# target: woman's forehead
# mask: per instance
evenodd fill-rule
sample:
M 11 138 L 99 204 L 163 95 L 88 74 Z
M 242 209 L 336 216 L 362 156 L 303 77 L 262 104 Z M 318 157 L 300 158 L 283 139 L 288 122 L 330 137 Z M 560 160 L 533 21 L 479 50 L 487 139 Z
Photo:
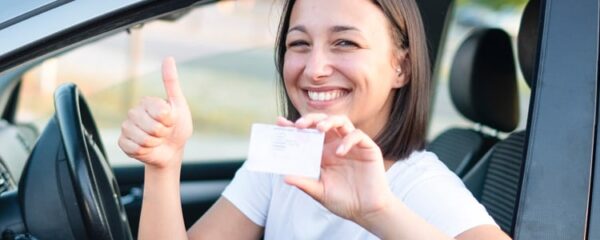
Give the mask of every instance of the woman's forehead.
M 290 18 L 290 29 L 299 26 L 301 26 L 308 30 L 318 28 L 327 29 L 331 29 L 337 26 L 345 26 L 355 28 L 367 33 L 369 29 L 383 27 L 387 26 L 387 19 L 379 7 L 369 0 L 298 0 L 294 4 Z

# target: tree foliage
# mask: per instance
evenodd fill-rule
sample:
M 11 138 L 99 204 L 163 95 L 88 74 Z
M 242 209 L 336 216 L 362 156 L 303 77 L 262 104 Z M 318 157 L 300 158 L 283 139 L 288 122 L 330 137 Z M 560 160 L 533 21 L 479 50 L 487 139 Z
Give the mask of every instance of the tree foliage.
M 506 7 L 515 7 L 524 5 L 527 1 L 528 0 L 457 0 L 458 5 L 463 4 L 472 3 L 487 6 L 491 8 L 498 9 Z

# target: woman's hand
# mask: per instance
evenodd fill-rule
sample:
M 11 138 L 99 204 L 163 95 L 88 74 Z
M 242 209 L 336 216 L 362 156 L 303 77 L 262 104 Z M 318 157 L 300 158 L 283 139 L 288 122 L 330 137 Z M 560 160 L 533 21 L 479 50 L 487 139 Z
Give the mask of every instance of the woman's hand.
M 118 142 L 119 146 L 127 155 L 144 163 L 148 166 L 163 168 L 174 165 L 179 167 L 185 143 L 192 133 L 193 129 L 190 111 L 185 98 L 180 88 L 178 78 L 175 62 L 173 58 L 168 58 L 163 61 L 162 72 L 162 76 L 167 95 L 167 99 L 152 97 L 146 97 L 135 107 L 129 110 L 128 115 L 128 119 L 123 122 L 121 129 L 121 134 Z
M 361 224 L 368 220 L 370 216 L 385 211 L 388 206 L 393 203 L 395 198 L 388 186 L 386 178 L 383 158 L 380 149 L 372 139 L 363 132 L 355 127 L 346 116 L 328 116 L 324 114 L 308 114 L 293 123 L 281 117 L 278 121 L 279 126 L 294 126 L 298 128 L 316 128 L 326 133 L 321 166 L 321 173 L 319 181 L 307 178 L 288 176 L 285 180 L 288 184 L 293 185 L 305 192 L 332 212 L 339 216 Z

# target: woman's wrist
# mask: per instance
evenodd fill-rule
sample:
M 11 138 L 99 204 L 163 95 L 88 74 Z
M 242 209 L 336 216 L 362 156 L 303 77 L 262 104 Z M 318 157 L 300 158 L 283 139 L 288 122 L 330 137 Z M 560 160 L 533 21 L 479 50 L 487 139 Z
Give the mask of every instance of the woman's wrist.
M 453 239 L 445 235 L 407 207 L 401 200 L 394 196 L 392 198 L 378 211 L 365 216 L 361 221 L 357 223 L 367 230 L 381 239 Z
M 381 204 L 381 207 L 374 211 L 368 213 L 364 215 L 359 219 L 356 220 L 357 223 L 370 232 L 382 239 L 384 239 L 390 229 L 388 224 L 392 223 L 396 221 L 398 216 L 401 216 L 401 212 L 398 205 L 404 205 L 396 197 L 391 194 L 389 194 Z
M 183 154 L 175 154 L 172 159 L 167 159 L 171 162 L 175 162 L 176 159 L 178 164 L 170 164 L 166 166 L 157 166 L 149 164 L 145 164 L 144 171 L 144 199 L 150 198 L 153 199 L 157 197 L 161 198 L 163 195 L 171 193 L 178 197 L 179 197 L 180 174 L 181 170 L 180 156 Z
M 170 157 L 166 157 L 165 161 L 162 161 L 156 164 L 150 163 L 144 163 L 145 169 L 146 172 L 157 173 L 161 174 L 165 172 L 172 172 L 177 171 L 178 173 L 181 168 L 184 149 L 182 147 L 181 149 L 174 151 L 174 152 Z

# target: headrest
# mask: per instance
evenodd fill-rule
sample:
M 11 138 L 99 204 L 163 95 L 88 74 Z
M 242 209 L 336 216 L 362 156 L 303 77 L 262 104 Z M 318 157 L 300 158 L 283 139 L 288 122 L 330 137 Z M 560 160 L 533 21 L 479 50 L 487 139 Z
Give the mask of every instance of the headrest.
M 473 32 L 462 44 L 457 51 L 451 68 L 450 79 L 450 92 L 452 101 L 459 112 L 470 120 L 503 132 L 510 132 L 518 126 L 519 112 L 517 82 L 513 51 L 509 35 L 501 29 L 480 29 Z
M 530 87 L 532 86 L 533 74 L 538 47 L 540 15 L 540 0 L 530 0 L 526 6 L 522 15 L 520 27 L 518 35 L 518 54 L 520 66 L 522 72 L 526 82 Z

